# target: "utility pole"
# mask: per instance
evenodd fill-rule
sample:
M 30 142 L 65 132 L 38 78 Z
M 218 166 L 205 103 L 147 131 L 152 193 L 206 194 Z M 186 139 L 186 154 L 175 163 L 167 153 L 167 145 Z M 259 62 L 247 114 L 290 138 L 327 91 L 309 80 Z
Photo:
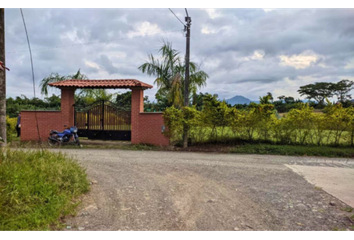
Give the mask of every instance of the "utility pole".
M 189 106 L 189 77 L 190 73 L 189 73 L 190 53 L 190 33 L 191 19 L 192 18 L 188 16 L 187 8 L 186 10 L 185 8 L 187 16 L 185 18 L 186 23 L 185 27 L 186 35 L 186 50 L 185 61 L 186 67 L 185 74 L 185 78 L 184 85 L 185 83 L 184 90 L 184 106 L 187 107 Z M 183 146 L 185 149 L 188 145 L 188 127 L 186 126 L 184 126 L 183 135 Z
M 6 136 L 6 69 L 3 70 L 2 71 L 0 67 L 0 139 L 0 146 L 4 146 L 5 145 L 7 141 Z M 1 60 L 6 67 L 5 56 L 5 26 L 4 21 L 5 23 L 5 17 L 4 8 L 0 8 L 0 62 Z
M 184 104 L 185 106 L 189 106 L 189 72 L 190 54 L 190 32 L 191 18 L 187 16 L 186 18 L 185 16 L 186 24 L 186 28 L 185 26 L 186 34 L 186 50 L 185 61 L 186 65 L 185 76 L 185 89 Z

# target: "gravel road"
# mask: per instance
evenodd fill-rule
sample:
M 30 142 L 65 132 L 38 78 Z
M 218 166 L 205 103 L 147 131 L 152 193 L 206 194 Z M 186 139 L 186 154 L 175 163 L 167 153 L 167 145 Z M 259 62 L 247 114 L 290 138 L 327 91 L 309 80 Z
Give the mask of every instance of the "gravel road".
M 300 157 L 200 153 L 147 151 L 60 149 L 64 152 L 78 160 L 87 170 L 89 178 L 93 182 L 91 191 L 83 197 L 77 216 L 65 219 L 69 230 L 318 230 L 353 229 L 353 222 L 347 217 L 354 214 L 342 210 L 349 206 L 308 182 L 285 165 L 301 165 L 312 166 L 315 172 L 316 167 L 343 168 L 351 169 L 354 175 L 354 164 L 353 160 Z

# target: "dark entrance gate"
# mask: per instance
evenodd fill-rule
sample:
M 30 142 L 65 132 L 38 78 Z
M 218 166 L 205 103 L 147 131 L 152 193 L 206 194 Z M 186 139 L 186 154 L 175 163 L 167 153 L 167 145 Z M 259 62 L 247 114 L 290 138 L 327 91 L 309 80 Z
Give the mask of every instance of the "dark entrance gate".
M 75 125 L 78 129 L 78 133 L 79 137 L 88 137 L 89 139 L 112 140 L 116 140 L 131 141 L 131 110 L 123 109 L 111 102 L 107 101 L 99 101 L 87 107 L 75 106 Z

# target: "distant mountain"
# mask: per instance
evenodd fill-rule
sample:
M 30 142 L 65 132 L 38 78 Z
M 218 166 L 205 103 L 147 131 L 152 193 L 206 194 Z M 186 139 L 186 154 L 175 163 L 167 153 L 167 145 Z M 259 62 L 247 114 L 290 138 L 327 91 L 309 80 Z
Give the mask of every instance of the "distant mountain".
M 252 102 L 255 102 L 253 101 L 252 101 L 249 99 L 239 95 L 235 96 L 233 98 L 225 100 L 228 103 L 232 105 L 239 104 L 248 104 Z

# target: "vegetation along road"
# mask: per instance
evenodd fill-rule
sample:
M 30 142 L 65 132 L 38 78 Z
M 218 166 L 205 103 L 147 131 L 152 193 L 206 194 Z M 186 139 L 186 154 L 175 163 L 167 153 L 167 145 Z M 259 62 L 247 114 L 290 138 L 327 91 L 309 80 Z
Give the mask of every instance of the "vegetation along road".
M 66 218 L 67 230 L 74 230 L 353 230 L 353 212 L 352 208 L 328 193 L 321 187 L 313 185 L 290 167 L 302 166 L 311 167 L 314 172 L 321 168 L 336 169 L 345 169 L 350 172 L 346 176 L 352 177 L 354 173 L 354 160 L 300 157 L 199 153 L 193 153 L 141 151 L 62 149 L 62 151 L 74 156 L 86 168 L 92 184 L 91 192 L 83 196 L 83 201 L 75 217 Z M 347 191 L 353 192 L 353 184 L 347 184 Z

